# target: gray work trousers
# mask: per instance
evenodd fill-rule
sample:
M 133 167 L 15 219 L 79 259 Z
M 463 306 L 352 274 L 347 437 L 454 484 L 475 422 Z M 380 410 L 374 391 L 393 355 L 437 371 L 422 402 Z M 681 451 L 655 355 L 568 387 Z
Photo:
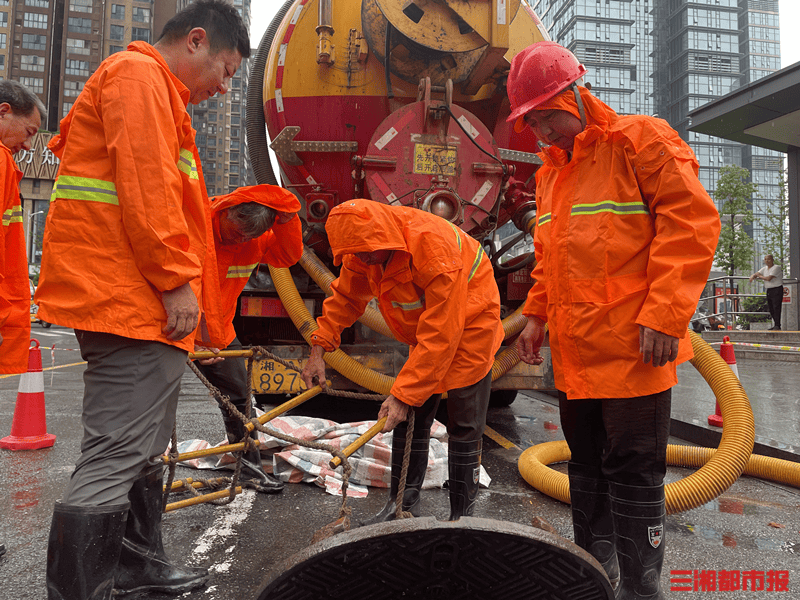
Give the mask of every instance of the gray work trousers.
M 188 355 L 186 351 L 163 343 L 131 339 L 111 334 L 75 330 L 83 358 L 88 363 L 84 376 L 84 394 L 82 420 L 84 435 L 81 445 L 81 454 L 62 498 L 64 504 L 84 506 L 116 505 L 124 503 L 134 480 L 145 467 L 161 463 L 160 456 L 167 448 L 175 421 L 181 378 L 184 372 Z

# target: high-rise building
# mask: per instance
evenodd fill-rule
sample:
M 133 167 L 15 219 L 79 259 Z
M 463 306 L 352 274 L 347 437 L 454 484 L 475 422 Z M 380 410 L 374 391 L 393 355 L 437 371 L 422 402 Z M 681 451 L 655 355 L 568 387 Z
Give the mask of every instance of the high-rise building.
M 688 131 L 690 111 L 739 87 L 780 69 L 778 0 L 531 0 L 532 7 L 542 19 L 553 40 L 572 50 L 589 71 L 586 78 L 595 94 L 620 114 L 652 114 L 667 120 L 692 147 L 700 164 L 700 179 L 713 198 L 720 169 L 726 165 L 739 165 L 750 170 L 753 181 L 759 185 L 759 197 L 752 200 L 755 217 L 752 234 L 756 240 L 761 236 L 760 218 L 765 214 L 766 206 L 777 198 L 778 172 L 782 164 L 782 154 Z
M 34 241 L 41 235 L 56 169 L 38 167 L 57 165 L 58 159 L 47 150 L 46 144 L 59 127 L 60 120 L 66 115 L 88 79 L 104 58 L 127 47 L 130 42 L 140 40 L 155 44 L 165 23 L 192 0 L 0 0 L 0 77 L 18 80 L 39 95 L 48 110 L 48 119 L 41 128 L 51 133 L 37 135 L 32 150 L 20 153 L 16 158 L 24 173 L 21 189 L 25 202 L 26 225 L 28 237 Z M 244 127 L 242 106 L 247 84 L 246 65 L 245 61 L 233 80 L 229 93 L 206 102 L 193 120 L 196 125 L 206 125 L 202 135 L 198 126 L 198 138 L 206 142 L 201 148 L 201 157 L 209 192 L 216 194 L 226 193 L 245 183 L 243 175 L 250 169 L 243 146 Z M 250 0 L 229 0 L 239 11 L 248 26 L 250 22 Z M 32 264 L 38 263 L 38 255 L 32 246 L 28 257 Z

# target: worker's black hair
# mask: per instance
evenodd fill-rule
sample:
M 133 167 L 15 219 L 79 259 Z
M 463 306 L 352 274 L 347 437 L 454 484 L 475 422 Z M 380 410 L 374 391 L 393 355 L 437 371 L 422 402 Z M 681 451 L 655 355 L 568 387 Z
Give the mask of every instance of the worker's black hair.
M 169 43 L 175 42 L 186 36 L 193 28 L 200 27 L 206 31 L 212 51 L 217 52 L 224 50 L 236 49 L 243 58 L 249 57 L 251 52 L 249 36 L 247 29 L 238 10 L 231 4 L 222 0 L 198 0 L 179 12 L 166 23 L 159 39 Z

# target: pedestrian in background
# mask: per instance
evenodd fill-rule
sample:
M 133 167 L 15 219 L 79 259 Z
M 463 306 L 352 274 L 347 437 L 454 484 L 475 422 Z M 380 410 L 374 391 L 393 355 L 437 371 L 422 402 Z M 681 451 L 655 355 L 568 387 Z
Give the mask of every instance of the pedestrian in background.
M 11 374 L 27 372 L 30 343 L 30 320 L 31 298 L 22 208 L 19 190 L 19 183 L 23 175 L 12 156 L 19 151 L 31 149 L 31 138 L 38 132 L 41 122 L 46 120 L 46 110 L 41 100 L 30 89 L 15 81 L 2 79 L 0 86 L 0 174 L 3 189 L 2 224 L 0 231 L 0 346 L 0 373 Z M 5 544 L 0 544 L 0 557 L 6 552 Z
M 45 230 L 41 278 L 36 295 L 42 319 L 74 329 L 86 367 L 82 420 L 84 432 L 80 456 L 61 500 L 55 505 L 48 547 L 47 583 L 49 599 L 97 599 L 139 591 L 181 593 L 202 585 L 209 577 L 207 569 L 179 567 L 168 562 L 161 538 L 163 459 L 174 425 L 181 378 L 197 337 L 203 345 L 220 347 L 224 342 L 210 208 L 187 103 L 198 104 L 219 93 L 224 94 L 241 62 L 251 52 L 247 28 L 235 6 L 222 0 L 197 0 L 168 21 L 156 45 L 138 41 L 103 61 L 87 82 L 49 147 L 61 159 Z
M 480 243 L 446 220 L 419 209 L 386 205 L 360 198 L 342 203 L 332 210 L 325 225 L 335 264 L 342 264 L 339 277 L 331 283 L 332 295 L 323 302 L 323 312 L 311 337 L 312 351 L 301 376 L 309 389 L 318 383 L 325 387 L 324 353 L 339 348 L 342 332 L 360 317 L 373 297 L 396 339 L 410 346 L 409 355 L 380 409 L 378 419 L 388 417 L 383 432 L 393 431 L 390 494 L 384 509 L 367 523 L 393 520 L 404 453 L 409 411 L 414 410 L 413 436 L 402 503 L 403 509 L 419 517 L 420 492 L 427 468 L 430 431 L 442 393 L 447 391 L 450 520 L 472 515 L 478 491 L 482 440 L 491 387 L 491 367 L 504 336 L 500 316 L 499 294 L 490 263 Z
M 288 267 L 298 262 L 303 250 L 301 222 L 297 214 L 301 206 L 299 200 L 291 192 L 277 186 L 263 184 L 240 188 L 230 194 L 215 198 L 212 203 L 212 213 L 218 272 L 221 289 L 220 299 L 225 327 L 225 350 L 242 350 L 242 345 L 238 339 L 233 324 L 239 296 L 254 269 L 263 263 L 277 267 Z M 244 356 L 196 360 L 198 368 L 211 383 L 220 390 L 243 415 L 250 415 L 251 389 Z M 271 493 L 281 492 L 285 484 L 264 471 L 259 448 L 253 448 L 242 455 L 242 467 L 252 476 L 259 492 Z M 241 442 L 246 433 L 244 423 L 221 407 L 229 443 Z
M 640 115 L 620 116 L 577 83 L 587 72 L 570 51 L 552 42 L 538 42 L 521 51 L 512 61 L 507 86 L 516 131 L 529 126 L 545 148 L 540 153 L 544 164 L 536 173 L 537 224 L 534 236 L 536 263 L 532 276 L 535 281 L 522 310 L 529 320 L 517 343 L 521 359 L 530 364 L 540 364 L 545 325 L 549 326 L 550 345 L 563 431 L 571 452 L 568 470 L 575 542 L 597 558 L 613 583 L 619 580 L 618 600 L 663 599 L 659 584 L 664 554 L 664 481 L 670 420 L 671 389 L 677 381 L 675 366 L 693 355 L 686 331 L 710 271 L 720 229 L 719 213 L 697 177 L 698 163 L 689 146 L 662 120 Z
M 751 282 L 755 279 L 760 279 L 764 282 L 769 313 L 775 325 L 769 330 L 774 330 L 781 331 L 781 317 L 783 297 L 783 275 L 781 267 L 774 263 L 774 258 L 770 253 L 764 257 L 764 266 L 758 271 L 750 276 L 749 281 Z

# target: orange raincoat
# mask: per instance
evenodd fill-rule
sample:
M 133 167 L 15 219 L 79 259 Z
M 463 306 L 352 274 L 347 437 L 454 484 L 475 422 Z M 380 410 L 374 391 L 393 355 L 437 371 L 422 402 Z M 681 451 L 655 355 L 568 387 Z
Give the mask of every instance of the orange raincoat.
M 301 220 L 297 217 L 282 225 L 276 220 L 271 229 L 259 237 L 242 244 L 220 245 L 219 224 L 220 213 L 235 205 L 251 202 L 255 202 L 282 212 L 296 213 L 300 208 L 300 203 L 292 193 L 280 187 L 263 184 L 261 185 L 240 188 L 230 194 L 212 199 L 212 216 L 215 235 L 218 272 L 221 289 L 221 305 L 224 315 L 226 348 L 236 336 L 232 321 L 235 315 L 238 297 L 248 280 L 253 270 L 261 263 L 266 263 L 276 267 L 288 267 L 296 263 L 302 254 L 303 249 Z
M 377 298 L 380 310 L 391 330 L 398 340 L 410 345 L 409 358 L 399 373 L 391 390 L 392 395 L 408 405 L 421 406 L 432 394 L 468 386 L 480 381 L 489 371 L 504 336 L 500 316 L 499 294 L 491 266 L 480 244 L 460 229 L 441 218 L 414 208 L 390 206 L 367 200 L 360 199 L 345 202 L 332 210 L 326 224 L 335 264 L 343 263 L 340 275 L 332 284 L 333 294 L 323 303 L 323 314 L 317 321 L 319 329 L 312 334 L 312 343 L 330 352 L 340 346 L 340 333 L 362 315 L 371 298 Z M 394 251 L 386 266 L 365 264 L 353 254 L 385 249 Z
M 19 193 L 19 183 L 22 178 L 22 174 L 13 158 L 10 149 L 0 142 L 0 160 L 3 164 L 0 174 L 2 178 L 3 207 L 0 246 L 0 333 L 2 337 L 0 348 L 0 373 L 23 373 L 27 371 L 30 342 L 30 287 L 23 224 L 22 208 Z
M 543 165 L 536 174 L 537 227 L 533 238 L 537 263 L 531 275 L 536 281 L 530 292 L 523 311 L 526 316 L 536 316 L 548 321 L 556 387 L 566 393 L 568 398 L 587 399 L 635 397 L 664 391 L 677 383 L 676 364 L 693 357 L 687 335 L 688 324 L 707 280 L 720 230 L 718 211 L 697 177 L 698 165 L 691 148 L 662 120 L 644 116 L 619 116 L 584 88 L 579 88 L 587 115 L 587 127 L 575 139 L 572 157 L 554 146 L 542 151 Z M 678 361 L 659 367 L 643 363 L 639 350 L 639 324 L 680 339 Z M 536 110 L 558 109 L 579 116 L 573 92 L 568 90 Z
M 36 296 L 41 316 L 48 321 L 68 327 L 166 343 L 187 350 L 193 349 L 194 335 L 173 342 L 162 333 L 167 317 L 160 294 L 190 282 L 212 338 L 204 345 L 222 345 L 224 329 L 218 304 L 219 290 L 216 268 L 203 269 L 204 264 L 216 266 L 210 208 L 187 106 L 190 90 L 172 73 L 155 47 L 143 42 L 136 42 L 105 60 L 87 82 L 69 114 L 61 122 L 60 135 L 51 140 L 50 147 L 61 159 L 45 230 L 41 278 Z

